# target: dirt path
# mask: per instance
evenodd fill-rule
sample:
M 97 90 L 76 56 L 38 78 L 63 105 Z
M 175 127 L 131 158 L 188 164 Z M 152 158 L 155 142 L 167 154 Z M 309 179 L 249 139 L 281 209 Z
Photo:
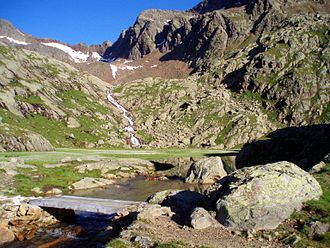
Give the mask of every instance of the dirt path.
M 173 221 L 171 221 L 170 217 L 163 216 L 157 219 L 156 223 L 145 225 L 148 227 L 138 230 L 138 235 L 146 237 L 150 237 L 154 240 L 157 240 L 162 243 L 168 243 L 178 241 L 184 244 L 182 247 L 193 247 L 234 248 L 278 248 L 285 247 L 284 245 L 275 241 L 271 241 L 251 239 L 245 238 L 233 233 L 230 231 L 222 227 L 217 228 L 213 227 L 201 230 L 197 230 L 190 227 L 184 226 L 185 227 L 180 226 Z

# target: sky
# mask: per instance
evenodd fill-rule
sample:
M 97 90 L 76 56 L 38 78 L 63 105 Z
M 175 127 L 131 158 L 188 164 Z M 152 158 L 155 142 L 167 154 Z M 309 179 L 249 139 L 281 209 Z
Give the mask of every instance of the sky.
M 133 25 L 139 13 L 147 9 L 154 8 L 168 10 L 187 10 L 198 4 L 202 0 L 0 0 L 0 18 L 8 20 L 15 26 L 26 33 L 42 38 L 50 38 L 71 44 L 76 44 L 80 42 L 84 42 L 89 45 L 94 44 L 99 44 L 107 40 L 116 41 L 121 31 Z

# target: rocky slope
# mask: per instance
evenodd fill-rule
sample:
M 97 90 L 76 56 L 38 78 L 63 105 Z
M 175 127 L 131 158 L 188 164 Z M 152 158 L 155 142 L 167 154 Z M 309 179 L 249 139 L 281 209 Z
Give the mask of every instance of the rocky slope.
M 134 114 L 138 137 L 148 146 L 165 147 L 178 146 L 182 147 L 193 146 L 215 146 L 219 145 L 220 148 L 232 148 L 238 145 L 251 141 L 260 137 L 279 126 L 276 121 L 271 121 L 268 113 L 263 110 L 257 101 L 251 100 L 231 92 L 223 86 L 213 86 L 206 83 L 208 79 L 205 77 L 191 77 L 184 80 L 174 80 L 154 79 L 150 78 L 117 86 L 113 91 L 114 95 Z
M 282 127 L 329 123 L 330 116 L 329 55 L 328 30 L 329 16 L 329 2 L 305 0 L 299 1 L 260 0 L 248 1 L 224 1 L 206 0 L 186 12 L 147 10 L 140 15 L 133 26 L 123 32 L 115 43 L 104 52 L 104 59 L 111 63 L 81 63 L 79 67 L 118 85 L 113 91 L 116 98 L 123 106 L 133 113 L 138 137 L 146 145 L 152 147 L 188 146 L 232 148 L 261 138 L 270 132 Z M 126 136 L 121 130 L 126 124 L 117 111 L 110 110 L 105 100 L 106 83 L 74 69 L 66 64 L 20 49 L 10 48 L 2 44 L 0 69 L 2 69 L 0 99 L 3 122 L 21 128 L 29 126 L 29 130 L 44 135 L 54 146 L 123 146 L 126 142 Z M 16 44 L 27 49 L 39 46 L 30 36 L 20 32 L 7 23 L 1 22 L 1 39 L 8 45 Z M 65 52 L 60 56 L 40 50 L 46 49 L 59 49 L 46 45 L 37 52 L 66 61 L 62 55 L 69 56 Z M 45 129 L 50 128 L 61 133 L 60 137 L 40 128 L 40 122 Z M 101 53 L 108 44 L 104 44 L 95 50 Z M 83 45 L 78 45 L 75 52 L 85 49 Z M 8 39 L 10 34 L 15 42 Z M 18 40 L 27 44 L 17 44 Z
M 0 42 L 0 111 L 1 121 L 0 128 L 2 137 L 10 135 L 20 143 L 27 139 L 20 139 L 25 132 L 23 128 L 44 136 L 53 145 L 57 147 L 66 147 L 70 146 L 87 147 L 122 146 L 126 144 L 125 135 L 121 128 L 122 120 L 118 112 L 106 99 L 106 92 L 109 85 L 97 78 L 81 72 L 69 65 L 24 49 L 9 47 Z M 6 138 L 2 138 L 0 143 L 4 149 L 8 148 Z
M 188 16 L 189 22 L 178 30 L 188 33 L 175 45 L 170 38 L 165 38 L 161 48 L 152 43 L 152 37 L 164 36 L 165 27 L 171 26 L 175 19 L 165 25 L 162 31 L 157 32 L 164 23 L 146 22 L 146 15 L 150 19 L 159 16 L 162 21 L 170 15 L 168 12 L 153 14 L 153 11 L 142 13 L 135 24 L 126 35 L 133 41 L 136 28 L 144 23 L 149 32 L 139 29 L 138 36 L 142 43 L 151 45 L 145 50 L 136 50 L 133 42 L 130 46 L 129 54 L 115 55 L 131 58 L 143 56 L 150 51 L 157 49 L 164 52 L 163 59 L 179 59 L 187 61 L 199 72 L 196 76 L 180 81 L 153 79 L 146 79 L 119 86 L 115 91 L 118 97 L 135 115 L 140 137 L 149 146 L 207 146 L 234 147 L 261 137 L 266 133 L 280 127 L 329 123 L 330 118 L 329 59 L 328 26 L 329 16 L 327 10 L 328 2 L 300 1 L 295 4 L 291 1 L 282 2 L 278 1 L 224 1 L 220 5 L 215 1 L 205 1 L 193 9 L 180 15 L 181 20 Z M 117 46 L 126 43 L 120 38 L 113 47 Z

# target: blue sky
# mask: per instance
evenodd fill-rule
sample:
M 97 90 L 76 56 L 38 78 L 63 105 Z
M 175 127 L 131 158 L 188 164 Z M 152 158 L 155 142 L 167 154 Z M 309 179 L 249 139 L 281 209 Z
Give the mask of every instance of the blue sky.
M 81 41 L 90 44 L 99 44 L 106 40 L 115 41 L 122 30 L 132 25 L 141 11 L 152 8 L 178 10 L 188 10 L 197 4 L 202 0 L 0 0 L 0 18 L 8 20 L 21 30 L 32 35 L 43 38 L 51 38 L 71 44 L 75 44 Z

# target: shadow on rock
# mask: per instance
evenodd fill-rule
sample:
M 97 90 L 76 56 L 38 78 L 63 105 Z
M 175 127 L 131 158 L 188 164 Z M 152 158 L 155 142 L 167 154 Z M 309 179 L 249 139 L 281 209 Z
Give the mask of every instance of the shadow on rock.
M 325 156 L 330 153 L 330 124 L 325 124 L 323 125 L 316 125 L 301 127 L 291 127 L 277 130 L 267 135 L 268 139 L 255 141 L 244 145 L 241 151 L 236 158 L 236 164 L 237 168 L 248 167 L 256 165 L 276 162 L 281 161 L 288 161 L 296 164 L 303 169 L 307 170 L 320 161 L 324 160 Z

